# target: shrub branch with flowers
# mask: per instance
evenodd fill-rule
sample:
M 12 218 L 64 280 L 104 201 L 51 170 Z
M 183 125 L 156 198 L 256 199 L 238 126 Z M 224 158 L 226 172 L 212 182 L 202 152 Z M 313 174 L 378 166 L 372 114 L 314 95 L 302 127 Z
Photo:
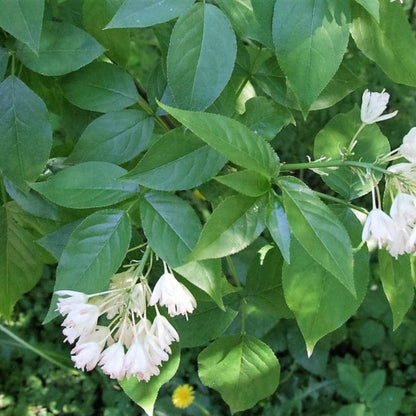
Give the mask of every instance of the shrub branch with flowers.
M 71 358 L 76 368 L 86 371 L 98 370 L 117 380 L 125 392 L 151 416 L 160 387 L 173 377 L 179 365 L 181 348 L 203 348 L 198 357 L 198 374 L 203 384 L 218 391 L 233 413 L 250 408 L 277 390 L 281 371 L 278 358 L 264 337 L 281 319 L 296 319 L 310 357 L 318 341 L 344 324 L 357 310 L 366 295 L 369 277 L 369 248 L 378 250 L 382 284 L 392 311 L 394 329 L 398 327 L 414 301 L 414 262 L 416 247 L 416 127 L 410 129 L 397 149 L 391 150 L 390 142 L 377 125 L 398 115 L 388 108 L 389 93 L 364 91 L 361 106 L 337 115 L 322 126 L 313 143 L 313 157 L 305 154 L 302 162 L 290 163 L 279 159 L 282 133 L 300 117 L 307 120 L 310 112 L 329 109 L 370 81 L 351 64 L 348 50 L 356 47 L 361 57 L 375 62 L 392 82 L 416 88 L 416 38 L 407 20 L 407 3 L 384 0 L 218 0 L 210 1 L 176 0 L 154 2 L 143 0 L 63 1 L 51 0 L 0 1 L 0 161 L 2 205 L 0 209 L 0 314 L 10 320 L 15 303 L 41 279 L 43 269 L 57 264 L 55 287 L 45 324 L 62 314 L 64 341 L 72 345 Z M 186 385 L 173 395 L 180 408 L 193 402 L 193 388 Z M 302 174 L 307 170 L 323 179 L 318 185 Z M 265 333 L 260 330 L 264 322 L 272 322 Z

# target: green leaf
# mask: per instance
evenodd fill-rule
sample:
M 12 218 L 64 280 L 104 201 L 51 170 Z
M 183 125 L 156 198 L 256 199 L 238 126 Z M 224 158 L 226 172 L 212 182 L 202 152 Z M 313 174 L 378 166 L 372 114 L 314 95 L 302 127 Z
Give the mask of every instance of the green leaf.
M 18 78 L 10 76 L 0 84 L 0 171 L 23 190 L 27 190 L 27 181 L 35 181 L 45 167 L 52 144 L 52 128 L 49 121 L 48 111 L 43 101 Z
M 359 4 L 369 13 L 375 18 L 378 23 L 380 20 L 380 4 L 379 0 L 354 0 Z
M 140 381 L 134 377 L 120 381 L 119 383 L 125 393 L 138 405 L 143 409 L 148 416 L 153 416 L 154 407 L 160 388 L 171 379 L 173 378 L 179 366 L 180 360 L 180 350 L 178 345 L 174 344 L 172 347 L 172 354 L 168 361 L 163 364 L 160 370 L 160 374 L 157 376 L 153 376 L 148 382 Z
M 88 110 L 106 113 L 107 112 L 120 110 L 130 106 L 137 102 L 138 98 L 138 94 L 134 81 L 128 73 L 115 65 L 104 62 L 95 62 L 68 76 L 63 81 L 64 97 L 73 104 L 83 109 Z
M 359 404 L 355 404 L 345 405 L 340 408 L 335 415 L 336 416 L 368 416 L 368 413 L 366 413 L 366 405 L 364 404 Z
M 414 283 L 412 278 L 411 265 L 411 261 L 409 255 L 403 255 L 395 259 L 385 250 L 379 250 L 378 254 L 379 262 L 379 272 L 384 291 L 391 307 L 393 318 L 393 330 L 396 330 L 402 322 L 405 315 L 413 304 L 414 296 Z
M 125 212 L 120 210 L 103 210 L 93 213 L 81 222 L 71 235 L 65 248 L 62 253 L 57 270 L 54 291 L 63 290 L 71 290 L 78 291 L 88 294 L 97 293 L 108 289 L 110 280 L 121 264 L 126 254 L 131 238 L 131 226 L 129 218 Z M 44 324 L 57 316 L 56 307 L 57 296 L 54 294 Z
M 160 103 L 161 107 L 194 133 L 203 140 L 234 163 L 247 169 L 256 171 L 269 178 L 277 175 L 279 171 L 279 158 L 270 145 L 261 137 L 254 133 L 242 124 L 232 119 L 216 114 L 186 111 L 167 106 Z
M 199 260 L 223 257 L 241 251 L 257 238 L 263 230 L 265 226 L 265 215 L 266 197 L 254 198 L 241 195 L 232 196 L 221 202 L 208 219 L 202 231 L 197 244 L 188 258 L 191 260 Z
M 395 416 L 399 410 L 401 406 L 402 401 L 405 395 L 405 390 L 401 388 L 389 386 L 384 389 L 371 405 L 371 407 L 374 413 L 374 416 Z
M 58 262 L 65 248 L 72 233 L 79 224 L 80 224 L 81 220 L 78 220 L 67 224 L 55 231 L 46 235 L 40 239 L 35 242 L 45 249 L 51 254 L 52 254 Z
M 165 261 L 173 268 L 183 265 L 186 257 L 195 245 L 202 228 L 198 217 L 190 205 L 180 198 L 171 194 L 159 192 L 148 192 L 140 201 L 140 212 L 144 232 L 150 245 L 157 255 Z
M 106 54 L 107 55 L 118 63 L 124 66 L 126 65 L 129 57 L 130 49 L 130 34 L 128 30 L 110 29 L 112 30 L 103 30 L 119 7 L 123 4 L 124 0 L 102 0 L 98 2 L 94 0 L 84 0 L 83 5 L 83 25 L 87 31 L 107 49 Z
M 314 155 L 317 160 L 325 155 L 328 159 L 337 160 L 342 159 L 342 154 L 349 146 L 351 141 L 361 126 L 360 112 L 356 106 L 350 113 L 336 115 L 317 135 L 315 139 L 314 151 Z M 340 167 L 336 169 L 320 169 L 322 178 L 326 184 L 346 199 L 351 200 L 364 195 L 371 191 L 373 185 L 368 181 L 364 181 L 349 167 Z M 357 143 L 353 150 L 354 155 L 346 157 L 346 160 L 374 163 L 380 155 L 389 153 L 390 149 L 389 141 L 382 133 L 376 123 L 365 127 L 356 137 Z M 374 177 L 377 181 L 381 179 L 383 175 L 381 173 L 373 172 Z
M 149 117 L 144 112 L 136 110 L 123 110 L 120 111 L 108 113 L 96 119 L 85 129 L 67 160 L 68 162 L 101 161 L 117 164 L 125 163 L 135 157 L 148 146 L 153 131 L 154 123 L 153 118 Z
M 182 190 L 194 188 L 207 181 L 217 174 L 220 169 L 224 166 L 226 159 L 220 154 L 190 132 L 179 128 L 170 131 L 163 136 L 154 144 L 150 148 L 134 169 L 127 174 L 124 178 L 133 180 L 150 188 L 165 191 Z
M 33 288 L 41 276 L 43 268 L 43 265 L 39 255 L 39 249 L 33 241 L 33 236 L 16 222 L 8 211 L 8 204 L 0 208 L 0 313 L 6 320 L 10 319 L 13 307 L 23 294 Z
M 104 51 L 104 47 L 97 42 L 91 35 L 79 28 L 68 23 L 56 22 L 45 22 L 41 35 L 39 51 L 35 53 L 27 46 L 23 44 L 18 45 L 17 51 L 17 55 L 24 65 L 33 71 L 48 76 L 59 76 L 76 70 L 88 64 L 101 55 Z
M 272 248 L 267 253 L 264 259 L 260 259 L 259 253 L 251 264 L 248 271 L 244 295 L 247 301 L 249 309 L 254 308 L 263 315 L 273 318 L 273 324 L 276 324 L 276 319 L 283 318 L 292 318 L 293 316 L 287 305 L 283 294 L 282 277 L 282 271 L 283 259 L 279 252 L 276 248 Z M 249 329 L 249 325 L 247 325 L 247 330 Z
M 275 103 L 271 100 L 265 97 L 254 97 L 245 102 L 246 110 L 244 114 L 240 115 L 237 120 L 249 127 L 253 132 L 260 135 L 268 140 L 272 140 L 281 130 L 294 120 L 292 115 L 287 108 Z
M 120 8 L 107 26 L 107 29 L 112 28 L 124 28 L 147 27 L 166 22 L 179 16 L 186 12 L 193 4 L 195 0 L 161 0 L 156 2 L 153 0 L 126 0 Z
M 351 29 L 352 36 L 359 49 L 370 59 L 374 61 L 388 76 L 394 82 L 411 86 L 416 86 L 416 55 L 408 52 L 416 49 L 416 40 L 413 32 L 409 24 L 403 8 L 398 2 L 392 3 L 385 1 L 380 1 L 380 23 L 360 7 L 354 7 L 354 17 Z M 400 61 L 400 65 L 396 64 Z
M 359 307 L 366 293 L 369 276 L 369 257 L 367 249 L 363 248 L 354 254 L 354 284 L 356 288 L 357 297 L 353 296 L 350 291 L 331 274 L 320 265 L 317 259 L 312 258 L 297 240 L 293 239 L 291 243 L 291 265 L 285 264 L 283 268 L 283 285 L 284 293 L 287 304 L 294 314 L 299 327 L 305 340 L 308 354 L 310 357 L 317 342 L 323 337 L 341 326 Z M 362 226 L 354 215 L 348 211 L 344 218 L 346 225 L 350 232 L 354 242 L 357 242 Z M 329 230 L 331 227 L 327 221 Z M 346 250 L 342 255 L 346 256 Z M 327 211 L 333 215 L 331 211 Z
M 386 375 L 386 370 L 376 370 L 368 374 L 363 384 L 362 392 L 362 396 L 364 400 L 368 402 L 373 401 L 376 396 L 381 392 L 385 383 Z
M 300 110 L 299 104 L 297 103 L 296 98 L 288 83 L 275 58 L 273 57 L 264 62 L 258 72 L 253 75 L 252 79 L 254 84 L 258 86 L 269 96 L 278 103 L 289 108 Z M 310 110 L 318 110 L 328 108 L 332 106 L 349 94 L 362 85 L 362 81 L 350 70 L 346 64 L 342 63 L 334 76 L 312 105 Z
M 1 11 L 0 16 L 0 27 L 25 44 L 35 52 L 37 52 L 39 45 L 42 27 L 42 23 L 44 11 L 44 0 L 16 0 L 12 1 L 8 0 L 0 0 L 0 7 Z
M 293 177 L 286 177 L 279 180 L 279 184 L 283 195 L 283 202 L 291 231 L 299 242 L 314 260 L 325 269 L 329 271 L 350 292 L 354 295 L 356 293 L 353 274 L 353 262 L 351 241 L 344 227 L 338 219 L 320 199 L 301 181 Z
M 248 196 L 255 197 L 260 196 L 269 191 L 271 187 L 270 181 L 262 175 L 254 171 L 246 170 L 234 172 L 230 174 L 216 177 L 215 180 L 235 190 L 240 193 Z
M 274 393 L 279 383 L 280 365 L 272 350 L 265 344 L 257 338 L 246 335 L 235 335 L 217 339 L 200 353 L 198 357 L 198 373 L 201 380 L 205 385 L 218 391 L 224 400 L 230 407 L 232 413 L 253 407 L 258 401 L 267 397 Z
M 304 114 L 308 112 L 313 103 L 338 70 L 347 47 L 349 36 L 350 4 L 349 0 L 339 0 L 335 2 L 328 0 L 299 0 L 295 2 L 291 0 L 276 0 L 273 18 L 273 39 L 279 64 L 287 78 Z
M 357 367 L 353 364 L 342 363 L 338 363 L 337 366 L 338 377 L 341 385 L 340 388 L 340 392 L 343 396 L 349 400 L 359 399 L 363 390 L 364 379 L 362 374 Z
M 57 204 L 65 207 L 77 209 L 103 207 L 115 204 L 137 194 L 139 190 L 137 184 L 131 181 L 124 181 L 116 180 L 126 172 L 124 169 L 116 165 L 105 162 L 85 162 L 62 170 L 45 182 L 33 183 L 31 187 L 51 201 Z
M 216 2 L 228 17 L 236 31 L 241 38 L 249 38 L 257 41 L 272 49 L 273 45 L 271 29 L 272 23 L 272 17 L 274 5 L 274 0 L 241 0 L 232 2 L 228 0 L 220 0 Z
M 225 306 L 223 311 L 214 303 L 197 299 L 197 307 L 192 314 L 188 315 L 188 319 L 182 316 L 175 318 L 174 322 L 180 336 L 180 342 L 182 347 L 187 348 L 192 348 L 205 345 L 211 340 L 221 336 L 234 320 L 239 312 L 230 306 Z
M 0 82 L 2 81 L 6 73 L 8 64 L 9 56 L 8 50 L 5 49 L 0 47 Z
M 223 285 L 226 280 L 222 272 L 221 263 L 220 259 L 209 259 L 211 260 L 193 261 L 173 269 L 178 273 L 182 275 L 187 280 L 208 294 L 221 309 L 225 309 L 222 298 L 222 293 Z
M 4 181 L 5 188 L 10 197 L 24 210 L 34 216 L 58 222 L 63 221 L 68 219 L 65 210 L 55 205 L 48 201 L 36 192 L 32 190 L 25 193 L 21 191 L 10 181 L 5 176 Z
M 230 78 L 233 70 L 237 51 L 235 35 L 227 18 L 218 8 L 210 4 L 198 3 L 187 13 L 178 19 L 171 36 L 167 59 L 167 75 L 169 84 L 175 103 L 181 108 L 191 110 L 204 110 L 214 102 L 226 85 Z

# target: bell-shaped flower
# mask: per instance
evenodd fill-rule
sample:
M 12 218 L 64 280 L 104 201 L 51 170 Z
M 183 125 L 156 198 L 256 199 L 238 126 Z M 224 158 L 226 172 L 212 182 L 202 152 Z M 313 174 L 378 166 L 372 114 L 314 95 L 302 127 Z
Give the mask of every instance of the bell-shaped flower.
M 99 364 L 105 374 L 109 375 L 110 378 L 115 379 L 122 380 L 125 376 L 125 370 L 124 365 L 125 357 L 125 353 L 123 345 L 119 342 L 118 342 L 108 347 L 103 351 Z
M 140 282 L 134 286 L 131 295 L 131 310 L 140 316 L 143 316 L 145 311 L 147 307 L 147 303 L 149 302 L 150 294 L 148 286 L 144 282 Z
M 386 247 L 387 251 L 389 252 L 391 256 L 395 257 L 397 259 L 399 255 L 411 252 L 409 250 L 409 239 L 411 235 L 411 229 L 408 227 L 404 228 L 397 228 L 395 234 L 394 241 L 388 241 Z
M 416 127 L 414 127 L 404 136 L 402 145 L 399 148 L 399 152 L 401 156 L 402 156 L 410 162 L 415 163 L 416 163 Z
M 98 318 L 100 314 L 99 308 L 95 305 L 91 304 L 73 304 L 71 311 L 67 315 L 65 319 L 62 324 L 65 328 L 62 333 L 68 337 L 64 340 L 72 343 L 81 335 L 90 333 L 94 331 L 96 327 Z
M 87 304 L 88 299 L 87 295 L 81 292 L 66 290 L 61 290 L 55 292 L 59 297 L 57 304 L 57 311 L 59 311 L 61 315 L 65 316 L 73 309 L 75 305 L 82 305 Z
M 399 193 L 394 199 L 392 203 L 390 211 L 390 215 L 399 228 L 413 227 L 416 222 L 416 198 L 415 196 L 403 193 Z
M 157 302 L 161 305 L 167 307 L 169 315 L 173 317 L 180 314 L 187 316 L 188 313 L 192 313 L 196 306 L 196 300 L 188 289 L 184 285 L 177 281 L 173 274 L 166 269 L 165 271 L 159 279 L 154 287 L 153 292 L 150 298 L 149 305 L 154 306 Z
M 124 367 L 127 377 L 134 375 L 140 380 L 144 380 L 148 381 L 152 375 L 158 374 L 159 370 L 151 361 L 141 341 L 136 339 L 131 345 L 126 354 L 124 363 Z
M 153 321 L 151 329 L 152 334 L 156 336 L 159 342 L 159 344 L 163 349 L 170 344 L 175 341 L 179 341 L 179 336 L 176 330 L 164 316 L 157 314 Z
M 71 351 L 71 359 L 74 363 L 76 368 L 89 371 L 95 368 L 101 357 L 101 353 L 104 347 L 106 341 L 110 334 L 109 328 L 100 325 L 94 333 L 81 336 L 77 344 Z
M 395 116 L 399 112 L 397 111 L 388 114 L 382 115 L 382 113 L 386 110 L 390 95 L 383 89 L 381 93 L 375 92 L 370 92 L 369 90 L 365 90 L 362 97 L 361 114 L 361 121 L 366 124 L 372 124 L 381 121 L 389 119 Z
M 375 242 L 380 249 L 386 244 L 390 242 L 394 241 L 397 226 L 391 217 L 378 208 L 373 208 L 369 214 L 364 225 L 362 235 L 362 241 L 365 242 L 371 240 Z
M 159 366 L 163 361 L 167 361 L 171 352 L 170 348 L 166 345 L 164 349 L 160 344 L 158 338 L 151 333 L 148 333 L 146 336 L 143 344 L 146 351 L 150 360 L 155 366 Z

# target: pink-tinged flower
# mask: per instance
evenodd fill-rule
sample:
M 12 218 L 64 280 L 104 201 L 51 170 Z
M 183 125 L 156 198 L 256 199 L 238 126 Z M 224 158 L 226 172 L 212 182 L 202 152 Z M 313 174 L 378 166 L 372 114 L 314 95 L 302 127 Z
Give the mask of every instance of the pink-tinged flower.
M 124 362 L 125 360 L 125 354 L 123 345 L 119 342 L 118 342 L 108 347 L 103 351 L 99 364 L 101 366 L 103 373 L 107 374 L 110 378 L 115 379 L 122 380 L 125 376 Z
M 167 361 L 171 352 L 170 346 L 164 346 L 164 348 L 161 346 L 157 337 L 150 333 L 149 332 L 146 336 L 143 344 L 146 351 L 150 360 L 155 366 L 159 366 L 163 361 Z
M 110 335 L 110 332 L 108 328 L 103 326 L 98 326 L 97 329 L 93 333 L 81 336 L 75 347 L 71 351 L 71 360 L 75 363 L 75 367 L 84 370 L 90 371 L 95 368 L 99 360 L 106 341 Z
M 196 306 L 196 301 L 192 294 L 184 285 L 177 281 L 173 274 L 168 271 L 165 265 L 165 271 L 159 279 L 154 287 L 153 292 L 150 298 L 149 305 L 153 306 L 158 302 L 159 304 L 168 308 L 168 314 L 172 317 L 181 314 L 187 316 L 188 313 L 192 313 Z
M 158 314 L 154 319 L 151 329 L 152 334 L 155 335 L 159 342 L 159 344 L 164 350 L 164 346 L 168 346 L 175 341 L 179 341 L 179 336 L 176 330 L 164 316 Z
M 155 375 L 159 373 L 159 369 L 152 363 L 143 345 L 139 340 L 135 340 L 131 345 L 126 354 L 124 364 L 124 368 L 127 377 L 134 375 L 140 380 L 144 380 L 148 381 L 152 375 Z
M 99 309 L 96 305 L 88 304 L 73 304 L 71 311 L 67 315 L 65 319 L 62 324 L 65 328 L 62 333 L 66 336 L 65 342 L 73 343 L 75 339 L 84 334 L 90 333 L 94 331 L 96 327 L 98 318 L 100 313 Z
M 390 95 L 383 89 L 381 93 L 375 92 L 370 92 L 369 90 L 365 90 L 362 97 L 361 114 L 361 121 L 366 124 L 372 124 L 381 121 L 389 119 L 395 116 L 399 111 L 395 111 L 389 114 L 381 115 L 386 110 Z
M 381 210 L 377 208 L 373 208 L 369 214 L 363 228 L 362 237 L 362 241 L 365 242 L 369 240 L 375 241 L 380 249 L 386 244 L 390 242 L 394 241 L 395 236 L 397 227 L 392 218 Z
M 416 127 L 414 127 L 404 136 L 402 145 L 399 148 L 399 153 L 406 159 L 411 162 L 416 163 Z
M 82 305 L 87 304 L 88 299 L 87 295 L 81 292 L 66 290 L 61 290 L 55 292 L 59 297 L 57 304 L 57 309 L 61 315 L 65 316 L 73 309 L 75 305 Z M 67 296 L 69 297 L 62 297 Z

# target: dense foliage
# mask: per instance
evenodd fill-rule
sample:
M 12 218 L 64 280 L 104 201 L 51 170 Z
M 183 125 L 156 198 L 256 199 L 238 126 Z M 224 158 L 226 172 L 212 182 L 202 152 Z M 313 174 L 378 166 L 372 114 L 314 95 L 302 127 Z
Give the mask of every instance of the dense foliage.
M 62 397 L 47 410 L 60 413 L 78 412 L 76 390 L 62 372 L 68 372 L 84 386 L 84 414 L 92 414 L 98 408 L 108 415 L 135 413 L 134 407 L 123 396 L 112 391 L 114 384 L 97 371 L 90 378 L 68 369 L 68 353 L 52 353 L 63 338 L 52 320 L 64 314 L 64 334 L 75 346 L 70 354 L 77 368 L 90 370 L 99 365 L 148 415 L 153 414 L 157 395 L 163 397 L 154 414 L 175 413 L 163 398 L 174 390 L 168 385 L 189 382 L 197 386 L 197 400 L 216 414 L 225 414 L 225 406 L 214 393 L 203 398 L 209 388 L 217 391 L 232 413 L 253 408 L 252 414 L 290 414 L 306 405 L 309 414 L 395 414 L 399 408 L 407 415 L 413 405 L 408 380 L 415 382 L 414 370 L 398 368 L 401 359 L 414 362 L 408 345 L 415 330 L 406 316 L 413 304 L 415 278 L 413 268 L 416 234 L 416 179 L 414 172 L 416 149 L 413 112 L 416 65 L 416 40 L 408 20 L 415 6 L 382 0 L 218 0 L 214 1 L 86 0 L 0 0 L 0 161 L 2 205 L 0 209 L 0 313 L 7 323 L 22 326 L 28 347 L 64 369 L 45 375 L 29 375 L 24 388 Z M 7 340 L 24 341 L 2 325 L 2 354 L 26 362 Z M 84 361 L 82 351 L 104 327 L 107 332 L 98 352 Z M 14 414 L 30 402 L 0 395 L 0 406 Z M 380 248 L 372 263 L 378 272 L 371 276 L 367 242 Z M 139 345 L 144 348 L 141 371 L 129 350 Z M 173 296 L 164 295 L 160 277 L 168 275 Z M 89 318 L 99 312 L 89 326 L 74 313 L 75 308 Z M 317 395 L 333 398 L 326 405 L 313 403 Z M 10 377 L 11 394 L 17 396 L 19 381 Z M 279 399 L 266 400 L 279 388 Z M 49 308 L 45 316 L 45 292 Z M 166 322 L 162 330 L 154 322 Z M 330 346 L 336 352 L 328 359 Z

